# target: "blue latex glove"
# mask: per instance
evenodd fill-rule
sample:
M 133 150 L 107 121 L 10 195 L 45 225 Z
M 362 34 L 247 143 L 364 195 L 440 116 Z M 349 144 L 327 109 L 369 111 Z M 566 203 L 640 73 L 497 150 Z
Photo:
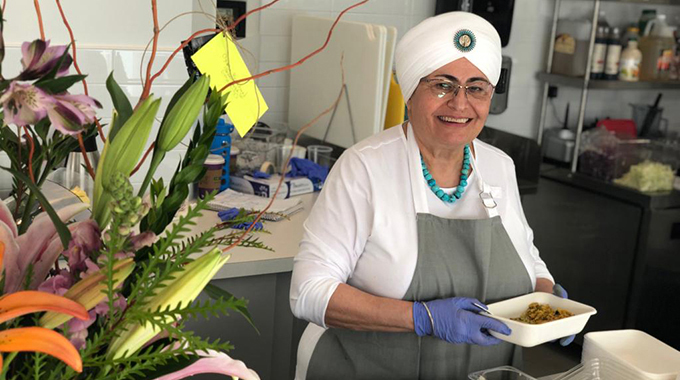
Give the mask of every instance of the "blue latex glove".
M 231 208 L 226 210 L 220 211 L 218 213 L 218 217 L 224 222 L 230 221 L 239 215 L 239 208 Z M 250 227 L 252 223 L 248 222 L 249 223 L 242 223 L 231 226 L 231 228 L 236 229 L 246 230 Z M 263 225 L 260 221 L 255 224 L 254 230 L 258 231 L 263 229 Z
M 254 178 L 261 179 L 268 179 L 272 176 L 271 175 L 261 171 L 254 171 L 252 174 L 253 179 Z
M 566 290 L 560 285 L 556 283 L 553 287 L 553 294 L 559 297 L 566 299 L 568 299 L 568 294 Z M 575 335 L 571 335 L 560 339 L 559 341 L 561 346 L 567 346 L 572 343 L 575 338 Z
M 300 176 L 305 176 L 314 182 L 324 183 L 328 175 L 329 169 L 326 167 L 317 164 L 307 159 L 303 159 L 295 157 L 290 159 L 290 165 L 291 169 L 286 175 L 291 177 Z
M 433 335 L 450 343 L 461 344 L 461 343 L 474 344 L 485 346 L 499 344 L 500 340 L 488 334 L 487 330 L 492 330 L 507 335 L 511 333 L 510 329 L 503 323 L 495 319 L 478 314 L 478 309 L 472 304 L 476 302 L 483 305 L 480 301 L 472 298 L 456 297 L 425 302 L 431 313 L 434 324 L 434 333 L 432 329 L 432 324 L 425 307 L 421 302 L 415 302 L 413 308 L 413 315 L 416 335 L 420 336 Z

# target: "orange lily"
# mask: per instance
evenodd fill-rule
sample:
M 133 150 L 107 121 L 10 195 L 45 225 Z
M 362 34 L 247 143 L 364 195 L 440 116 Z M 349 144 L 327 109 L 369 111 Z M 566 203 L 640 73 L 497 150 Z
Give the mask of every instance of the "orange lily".
M 82 363 L 79 353 L 75 348 L 65 337 L 54 331 L 40 327 L 24 327 L 0 331 L 0 352 L 34 351 L 44 353 L 55 357 L 61 360 L 78 372 L 82 372 Z M 78 303 L 63 297 L 47 293 L 35 291 L 22 291 L 0 297 L 0 324 L 9 320 L 30 313 L 48 310 L 68 314 L 80 319 L 85 320 L 89 318 L 87 311 L 83 306 Z M 5 245 L 0 241 L 0 259 L 4 256 Z M 0 355 L 0 368 L 2 368 L 2 359 Z M 2 264 L 0 260 L 0 269 Z

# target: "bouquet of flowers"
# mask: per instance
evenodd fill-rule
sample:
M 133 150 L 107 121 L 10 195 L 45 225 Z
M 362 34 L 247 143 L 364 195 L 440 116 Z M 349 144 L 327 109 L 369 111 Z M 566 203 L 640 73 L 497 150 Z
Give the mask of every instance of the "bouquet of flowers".
M 153 46 L 141 98 L 134 108 L 111 74 L 106 85 L 115 109 L 106 135 L 95 112 L 102 105 L 88 94 L 85 79 L 68 50 L 77 50 L 71 33 L 71 46 L 52 46 L 45 40 L 38 1 L 34 0 L 43 38 L 22 44 L 22 71 L 14 78 L 4 78 L 1 68 L 4 53 L 2 9 L 0 17 L 0 149 L 10 157 L 10 167 L 0 167 L 13 176 L 11 202 L 0 202 L 0 343 L 0 378 L 91 379 L 179 379 L 196 374 L 210 372 L 246 379 L 259 379 L 256 373 L 226 354 L 232 347 L 227 343 L 202 338 L 185 329 L 185 321 L 196 316 L 218 316 L 234 310 L 252 323 L 246 301 L 208 283 L 229 258 L 228 250 L 236 245 L 268 249 L 251 233 L 262 215 L 240 210 L 227 222 L 197 233 L 191 230 L 214 194 L 209 194 L 179 214 L 189 194 L 190 186 L 201 178 L 218 121 L 228 101 L 224 88 L 297 66 L 326 47 L 337 22 L 330 28 L 325 44 L 293 64 L 243 78 L 211 92 L 209 76 L 191 77 L 172 97 L 163 116 L 157 115 L 161 100 L 150 94 L 153 81 L 163 70 L 150 76 L 158 38 L 157 0 L 150 0 L 154 22 Z M 55 209 L 42 190 L 54 169 L 77 147 L 82 151 L 85 165 L 94 182 L 93 199 Z M 153 177 L 164 157 L 188 135 L 192 135 L 183 159 L 168 184 Z M 84 140 L 98 135 L 105 144 L 95 172 L 85 153 Z M 226 33 L 250 14 L 269 7 L 280 0 L 274 0 L 245 14 L 229 26 L 197 31 L 177 48 L 171 58 L 195 37 L 208 33 Z M 150 164 L 140 188 L 136 192 L 129 179 L 151 153 Z M 160 118 L 160 129 L 145 154 L 153 122 Z M 299 134 L 338 105 L 342 90 L 334 104 L 300 130 Z M 82 81 L 86 94 L 72 94 L 72 86 Z M 340 12 L 338 20 L 348 11 L 369 1 L 362 0 Z M 66 27 L 71 31 L 59 0 L 55 0 Z M 195 301 L 203 290 L 210 298 L 203 302 Z M 68 74 L 72 63 L 78 74 Z
M 152 146 L 151 164 L 141 188 L 135 192 L 129 178 L 144 153 L 161 100 L 150 94 L 133 107 L 112 76 L 106 81 L 115 109 L 94 179 L 92 203 L 80 203 L 55 210 L 41 190 L 54 168 L 87 138 L 102 132 L 95 110 L 102 105 L 89 95 L 70 93 L 71 86 L 85 79 L 83 74 L 68 74 L 72 61 L 68 46 L 53 46 L 43 39 L 22 44 L 22 71 L 15 78 L 0 78 L 0 102 L 2 106 L 0 149 L 10 157 L 11 167 L 2 167 L 13 176 L 12 203 L 0 202 L 0 261 L 3 265 L 0 305 L 0 323 L 4 323 L 0 341 L 0 352 L 6 352 L 0 378 L 93 379 L 177 379 L 203 372 L 213 372 L 248 379 L 259 379 L 253 371 L 224 353 L 232 348 L 229 344 L 199 337 L 184 328 L 184 321 L 195 316 L 218 316 L 234 310 L 252 322 L 244 301 L 215 286 L 207 293 L 212 297 L 204 302 L 194 301 L 229 258 L 222 248 L 238 245 L 265 248 L 254 236 L 233 230 L 217 237 L 217 230 L 254 221 L 255 215 L 242 212 L 230 221 L 193 235 L 190 229 L 213 196 L 209 194 L 179 217 L 178 212 L 189 194 L 189 186 L 201 178 L 219 117 L 223 114 L 227 96 L 217 91 L 209 92 L 209 77 L 190 78 L 170 101 Z M 168 185 L 153 177 L 165 154 L 181 142 L 193 127 L 193 134 L 184 158 Z M 91 217 L 72 223 L 72 219 L 90 208 Z M 32 313 L 48 311 L 40 316 Z

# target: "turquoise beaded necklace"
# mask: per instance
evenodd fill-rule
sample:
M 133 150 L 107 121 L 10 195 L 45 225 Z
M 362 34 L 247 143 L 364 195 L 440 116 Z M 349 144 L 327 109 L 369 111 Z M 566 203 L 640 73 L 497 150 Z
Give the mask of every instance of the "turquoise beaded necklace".
M 461 198 L 466 186 L 470 168 L 470 163 L 471 155 L 469 145 L 464 146 L 464 157 L 459 184 L 456 189 L 451 195 L 447 194 L 437 185 L 435 180 L 429 171 L 421 155 L 421 159 L 422 171 L 425 179 L 430 187 L 431 191 L 439 198 L 443 201 L 448 203 L 452 203 Z

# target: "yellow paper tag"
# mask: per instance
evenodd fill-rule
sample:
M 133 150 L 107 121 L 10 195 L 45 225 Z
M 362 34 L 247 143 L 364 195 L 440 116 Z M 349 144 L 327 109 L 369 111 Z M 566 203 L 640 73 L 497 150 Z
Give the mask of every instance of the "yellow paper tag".
M 233 81 L 252 76 L 247 67 L 236 46 L 230 36 L 226 36 L 220 32 L 191 57 L 201 73 L 210 76 L 211 87 L 218 90 Z M 224 90 L 228 94 L 226 111 L 239 134 L 242 138 L 268 109 L 267 105 L 254 81 L 250 80 L 233 85 Z

